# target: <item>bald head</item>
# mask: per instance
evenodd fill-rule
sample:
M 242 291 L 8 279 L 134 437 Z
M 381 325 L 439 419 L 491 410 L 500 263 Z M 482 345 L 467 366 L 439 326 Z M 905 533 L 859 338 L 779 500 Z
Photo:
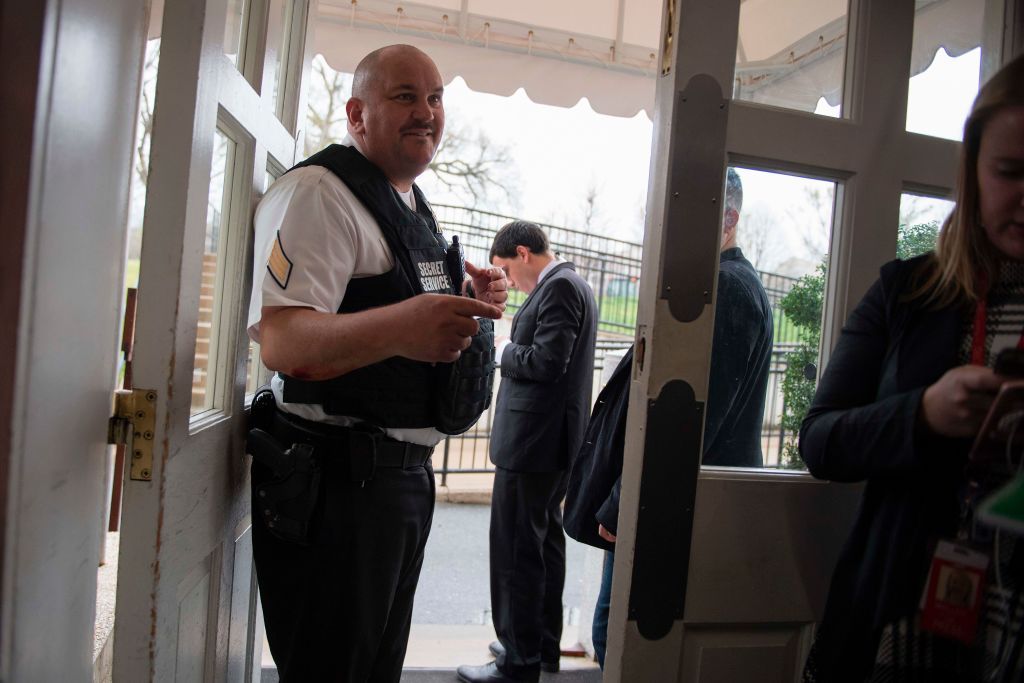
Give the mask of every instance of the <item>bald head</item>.
M 435 64 L 424 52 L 410 45 L 391 45 L 371 52 L 360 61 L 354 74 L 352 96 L 346 104 L 349 133 L 366 158 L 380 168 L 398 190 L 407 191 L 417 176 L 427 169 L 440 142 L 444 127 L 443 82 Z
M 352 97 L 365 99 L 370 95 L 372 88 L 380 82 L 383 66 L 390 59 L 405 56 L 415 56 L 432 62 L 427 54 L 413 46 L 405 44 L 395 44 L 376 49 L 362 58 L 355 69 L 352 87 Z

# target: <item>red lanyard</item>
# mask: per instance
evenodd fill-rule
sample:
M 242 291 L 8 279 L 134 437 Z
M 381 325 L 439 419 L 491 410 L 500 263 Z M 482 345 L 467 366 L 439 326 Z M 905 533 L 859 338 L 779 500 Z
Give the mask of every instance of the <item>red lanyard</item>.
M 971 352 L 971 365 L 985 366 L 985 345 L 987 314 L 988 277 L 983 273 L 979 277 L 979 290 L 974 319 Z M 1018 349 L 1024 349 L 1024 331 L 1016 344 Z

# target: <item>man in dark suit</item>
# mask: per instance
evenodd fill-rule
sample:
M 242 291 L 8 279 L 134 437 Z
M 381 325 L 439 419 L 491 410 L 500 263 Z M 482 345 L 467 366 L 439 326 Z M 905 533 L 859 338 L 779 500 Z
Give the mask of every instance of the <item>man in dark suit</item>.
M 490 526 L 490 561 L 492 616 L 498 640 L 490 646 L 497 660 L 483 666 L 463 666 L 458 669 L 459 680 L 471 683 L 538 680 L 541 670 L 558 671 L 562 622 L 562 593 L 565 575 L 565 543 L 560 505 L 564 497 L 571 460 L 580 446 L 591 406 L 593 367 L 598 313 L 592 290 L 568 262 L 560 261 L 549 249 L 547 238 L 539 226 L 518 220 L 503 227 L 496 235 L 491 251 L 491 264 L 503 268 L 510 285 L 528 294 L 513 320 L 510 340 L 498 348 L 502 379 L 495 408 L 490 455 L 495 467 Z

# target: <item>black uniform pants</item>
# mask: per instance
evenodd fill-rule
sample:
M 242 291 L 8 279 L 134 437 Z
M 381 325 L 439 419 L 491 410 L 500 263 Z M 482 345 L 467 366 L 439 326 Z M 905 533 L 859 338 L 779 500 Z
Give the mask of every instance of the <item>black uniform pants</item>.
M 507 674 L 531 678 L 539 673 L 541 661 L 558 661 L 562 628 L 562 595 L 565 577 L 565 538 L 562 525 L 561 503 L 566 493 L 568 472 L 520 472 L 497 467 L 493 487 L 490 528 L 490 568 L 492 613 L 496 633 L 505 650 L 505 655 L 497 660 L 498 667 Z
M 270 533 L 257 509 L 253 510 L 253 549 L 268 641 L 282 682 L 399 683 L 410 629 L 414 595 L 433 514 L 435 494 L 434 476 L 430 463 L 416 468 L 379 468 L 365 485 L 352 481 L 348 468 L 323 458 L 321 490 L 312 528 L 313 543 L 305 546 L 282 540 Z M 270 470 L 255 461 L 252 467 L 253 490 L 272 476 Z

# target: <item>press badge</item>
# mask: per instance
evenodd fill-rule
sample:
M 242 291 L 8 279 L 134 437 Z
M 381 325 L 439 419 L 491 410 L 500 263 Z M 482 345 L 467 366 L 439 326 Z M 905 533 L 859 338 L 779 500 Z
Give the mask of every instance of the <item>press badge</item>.
M 920 626 L 923 630 L 968 644 L 974 643 L 985 589 L 985 580 L 989 559 L 987 555 L 950 541 L 939 541 L 933 556 L 922 602 Z

